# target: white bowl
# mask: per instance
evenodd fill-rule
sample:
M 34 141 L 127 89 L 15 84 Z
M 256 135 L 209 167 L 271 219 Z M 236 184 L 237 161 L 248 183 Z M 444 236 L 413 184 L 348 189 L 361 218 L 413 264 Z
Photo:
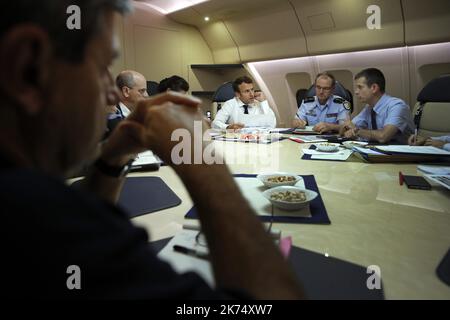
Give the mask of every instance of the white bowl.
M 368 142 L 358 141 L 346 141 L 342 143 L 345 148 L 351 149 L 356 146 L 357 147 L 362 147 L 368 144 Z
M 270 188 L 274 187 L 283 186 L 293 186 L 303 179 L 303 178 L 297 175 L 292 174 L 283 172 L 275 172 L 273 173 L 259 174 L 257 177 L 265 186 Z M 292 177 L 294 180 L 289 181 L 277 182 L 268 181 L 269 178 L 273 178 L 275 177 Z
M 339 148 L 340 144 L 336 143 L 317 143 L 316 146 L 318 151 L 327 152 L 334 152 L 339 150 Z
M 305 207 L 313 200 L 319 195 L 314 191 L 298 187 L 290 186 L 282 186 L 280 187 L 272 188 L 267 190 L 263 192 L 263 196 L 267 199 L 276 207 L 281 209 L 290 211 L 303 209 Z M 293 202 L 278 200 L 271 199 L 271 195 L 276 192 L 280 192 L 281 191 L 301 191 L 305 192 L 306 200 L 302 202 Z

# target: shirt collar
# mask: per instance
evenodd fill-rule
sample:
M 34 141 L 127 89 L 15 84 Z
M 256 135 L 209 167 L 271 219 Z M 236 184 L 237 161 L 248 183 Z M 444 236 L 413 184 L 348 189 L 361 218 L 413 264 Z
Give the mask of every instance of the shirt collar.
M 383 95 L 378 101 L 375 105 L 373 109 L 376 114 L 380 113 L 380 111 L 384 108 L 386 100 L 388 99 L 388 95 L 384 94 Z
M 119 108 L 121 109 L 121 113 L 122 113 L 124 117 L 127 117 L 131 112 L 129 108 L 124 104 L 121 102 L 119 102 Z
M 335 98 L 333 97 L 335 96 L 331 95 L 326 102 L 324 106 L 326 107 L 327 106 L 331 106 L 331 100 Z M 321 106 L 317 96 L 315 96 L 315 107 L 316 105 L 319 109 Z

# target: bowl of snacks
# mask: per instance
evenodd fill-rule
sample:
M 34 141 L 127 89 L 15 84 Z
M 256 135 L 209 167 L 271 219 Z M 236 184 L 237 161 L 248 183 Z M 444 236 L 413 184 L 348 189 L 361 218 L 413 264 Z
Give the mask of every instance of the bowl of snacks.
M 282 186 L 280 187 L 272 188 L 267 190 L 263 192 L 263 196 L 267 199 L 276 207 L 285 210 L 299 210 L 305 207 L 313 200 L 319 195 L 314 191 L 298 187 L 290 186 Z
M 317 151 L 326 152 L 335 152 L 339 150 L 339 148 L 340 144 L 336 143 L 320 143 L 316 145 L 317 149 Z
M 265 186 L 270 188 L 274 187 L 283 186 L 293 186 L 302 179 L 300 176 L 288 173 L 280 172 L 274 172 L 276 173 L 259 174 L 257 177 Z

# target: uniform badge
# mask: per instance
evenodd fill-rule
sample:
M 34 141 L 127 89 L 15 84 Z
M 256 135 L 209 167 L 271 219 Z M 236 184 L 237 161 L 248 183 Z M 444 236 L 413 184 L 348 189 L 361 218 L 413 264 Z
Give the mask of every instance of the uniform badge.
M 313 97 L 306 97 L 303 101 L 303 103 L 307 103 L 314 102 L 315 100 L 315 98 Z
M 346 110 L 351 110 L 351 106 L 350 102 L 346 101 L 345 102 L 344 100 L 343 105 Z

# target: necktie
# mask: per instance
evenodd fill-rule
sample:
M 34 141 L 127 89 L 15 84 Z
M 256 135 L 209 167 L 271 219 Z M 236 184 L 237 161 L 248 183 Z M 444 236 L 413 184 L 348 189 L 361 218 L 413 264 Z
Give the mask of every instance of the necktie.
M 243 105 L 244 109 L 244 114 L 249 114 L 248 109 L 248 105 Z
M 371 113 L 371 118 L 372 130 L 377 130 L 378 128 L 377 129 L 376 117 L 376 113 L 372 108 Z

